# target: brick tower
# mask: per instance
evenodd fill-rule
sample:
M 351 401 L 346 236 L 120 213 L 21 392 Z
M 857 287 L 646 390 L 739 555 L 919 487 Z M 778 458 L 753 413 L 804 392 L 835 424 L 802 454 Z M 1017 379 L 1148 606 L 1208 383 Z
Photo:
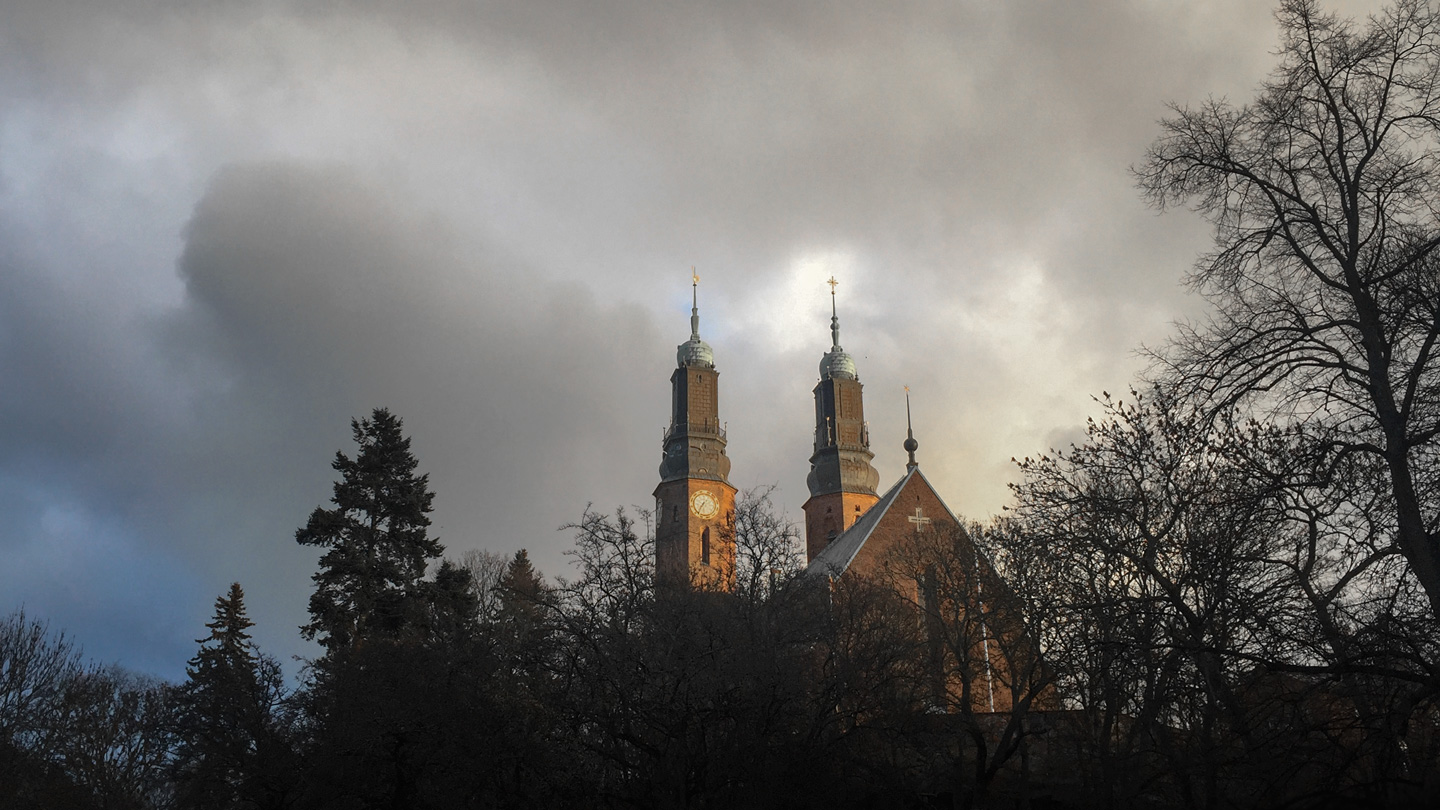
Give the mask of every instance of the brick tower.
M 863 415 L 862 386 L 857 377 L 854 360 L 840 347 L 838 317 L 835 310 L 835 278 L 829 279 L 832 293 L 832 346 L 820 362 L 820 380 L 814 390 L 816 413 L 814 450 L 807 482 L 811 496 L 804 505 L 807 559 L 812 560 L 836 537 L 847 529 L 877 502 L 878 472 L 870 465 L 874 455 L 869 450 L 868 426 Z
M 663 456 L 659 471 L 661 480 L 654 493 L 656 500 L 656 582 L 662 590 L 688 586 L 709 590 L 733 590 L 735 583 L 734 507 L 736 490 L 727 480 L 731 462 L 725 454 L 726 436 L 718 416 L 718 377 L 711 348 L 698 334 L 698 276 L 692 276 L 691 338 L 677 348 L 677 367 L 672 376 L 672 417 L 663 440 Z

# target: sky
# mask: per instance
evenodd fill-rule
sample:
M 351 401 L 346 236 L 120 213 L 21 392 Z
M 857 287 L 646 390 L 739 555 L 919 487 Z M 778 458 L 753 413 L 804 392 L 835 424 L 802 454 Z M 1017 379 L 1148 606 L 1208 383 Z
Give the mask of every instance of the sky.
M 527 550 L 547 575 L 567 575 L 567 530 L 585 512 L 651 504 L 677 346 L 688 337 L 692 265 L 699 275 L 701 335 L 714 347 L 735 486 L 773 486 L 776 504 L 798 522 L 805 497 L 818 360 L 829 347 L 830 276 L 836 277 L 842 343 L 858 365 L 882 489 L 904 472 L 904 386 L 910 385 L 920 465 L 957 514 L 984 521 L 1005 507 L 1018 458 L 1079 440 L 1100 392 L 1124 393 L 1176 320 L 1203 316 L 1205 306 L 1181 285 L 1210 232 L 1194 213 L 1147 209 L 1130 176 L 1171 104 L 1248 100 L 1275 63 L 1272 10 L 1253 0 L 946 0 L 942 2 L 346 1 L 10 0 L 0 5 L 0 613 L 21 609 L 71 638 L 92 658 L 179 679 L 217 599 L 234 580 L 244 585 L 257 643 L 293 672 L 318 649 L 299 638 L 319 552 L 296 545 L 293 532 L 330 496 L 335 451 L 353 452 L 349 420 L 385 406 L 400 416 L 435 493 L 434 529 L 450 552 Z

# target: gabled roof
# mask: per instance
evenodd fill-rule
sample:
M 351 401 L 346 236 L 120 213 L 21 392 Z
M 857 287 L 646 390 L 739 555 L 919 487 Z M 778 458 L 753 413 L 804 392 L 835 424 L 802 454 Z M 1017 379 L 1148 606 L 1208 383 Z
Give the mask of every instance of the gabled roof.
M 917 466 L 907 471 L 862 517 L 825 547 L 810 563 L 804 571 L 805 576 L 825 576 L 833 580 L 844 574 L 909 483 L 916 477 L 934 494 L 952 523 L 958 526 L 960 522 Z

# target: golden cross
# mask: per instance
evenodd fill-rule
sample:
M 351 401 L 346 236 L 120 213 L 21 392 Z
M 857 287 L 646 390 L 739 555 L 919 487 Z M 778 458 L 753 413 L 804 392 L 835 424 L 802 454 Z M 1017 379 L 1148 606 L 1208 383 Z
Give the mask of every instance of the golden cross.
M 698 285 L 699 278 L 696 272 L 696 268 L 692 265 L 692 284 Z
M 839 283 L 832 275 L 826 283 L 830 285 L 832 289 L 832 295 L 834 294 L 835 288 Z
M 905 393 L 909 394 L 910 390 L 908 386 L 909 385 L 905 385 L 904 388 Z

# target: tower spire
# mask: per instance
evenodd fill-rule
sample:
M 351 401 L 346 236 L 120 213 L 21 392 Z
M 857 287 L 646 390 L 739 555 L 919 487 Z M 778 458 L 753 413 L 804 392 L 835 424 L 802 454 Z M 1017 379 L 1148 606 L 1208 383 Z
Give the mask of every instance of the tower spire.
M 832 320 L 831 324 L 832 340 L 832 351 L 837 352 L 842 351 L 839 341 L 839 327 L 838 316 L 836 308 L 836 294 L 835 289 L 839 282 L 832 275 L 826 283 L 830 285 L 832 296 Z
M 698 284 L 699 278 L 694 266 L 692 266 L 692 304 L 691 327 L 692 329 L 691 340 L 699 341 L 698 327 L 699 323 L 698 308 Z
M 914 438 L 911 418 L 910 397 L 910 390 L 907 384 L 904 388 L 906 397 L 907 419 L 907 438 L 903 445 L 908 455 L 908 459 L 906 467 L 907 471 L 915 469 L 918 465 L 915 456 L 915 452 L 918 448 L 918 443 Z
M 868 424 L 864 420 L 862 386 L 857 375 L 854 359 L 841 348 L 836 297 L 837 280 L 832 276 L 825 282 L 831 286 L 832 306 L 831 329 L 833 346 L 822 356 L 819 366 L 820 378 L 814 389 L 816 421 L 814 452 L 811 457 L 807 485 L 811 497 L 805 502 L 807 555 L 811 560 L 841 533 L 849 529 L 877 500 L 878 473 L 871 464 L 873 456 L 869 448 Z

